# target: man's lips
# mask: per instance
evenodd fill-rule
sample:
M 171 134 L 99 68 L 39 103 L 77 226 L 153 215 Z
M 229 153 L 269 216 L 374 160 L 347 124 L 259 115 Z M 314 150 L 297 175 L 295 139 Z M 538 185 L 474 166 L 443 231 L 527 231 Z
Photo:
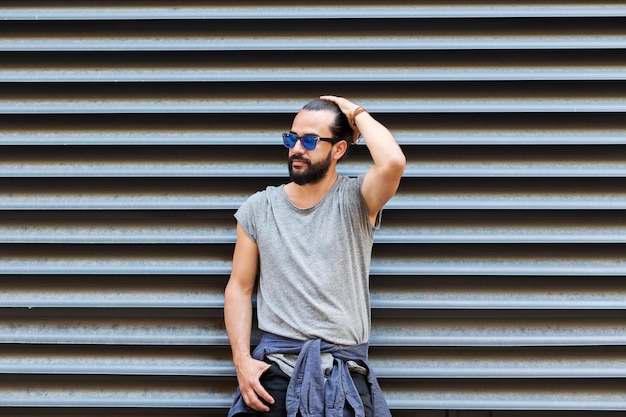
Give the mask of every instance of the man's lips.
M 290 157 L 291 165 L 294 168 L 307 167 L 310 163 L 309 159 L 296 157 Z

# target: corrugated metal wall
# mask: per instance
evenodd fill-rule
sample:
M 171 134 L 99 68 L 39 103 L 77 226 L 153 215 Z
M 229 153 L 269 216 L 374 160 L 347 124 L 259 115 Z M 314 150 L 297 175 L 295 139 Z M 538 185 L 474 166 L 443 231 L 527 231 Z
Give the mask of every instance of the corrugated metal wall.
M 371 359 L 396 416 L 597 416 L 626 408 L 624 381 L 626 374 L 626 219 L 626 118 L 626 2 L 535 1 L 485 2 L 278 2 L 274 4 L 185 1 L 3 1 L 0 10 L 0 410 L 3 415 L 178 416 L 223 416 L 236 385 L 222 315 L 222 293 L 228 276 L 234 240 L 233 210 L 253 191 L 286 180 L 285 152 L 278 134 L 289 127 L 295 111 L 308 100 L 325 93 L 345 95 L 365 107 L 394 131 L 410 161 L 399 194 L 390 202 L 376 240 L 372 270 L 373 324 Z M 363 145 L 341 164 L 344 174 L 362 173 L 370 159 Z

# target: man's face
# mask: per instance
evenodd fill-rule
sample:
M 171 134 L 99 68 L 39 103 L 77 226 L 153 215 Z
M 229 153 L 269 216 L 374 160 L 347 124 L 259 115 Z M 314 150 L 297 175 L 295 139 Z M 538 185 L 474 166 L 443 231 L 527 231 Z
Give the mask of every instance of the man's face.
M 319 182 L 327 175 L 332 163 L 332 144 L 324 141 L 318 141 L 315 150 L 309 151 L 302 147 L 301 141 L 297 141 L 296 145 L 289 150 L 289 156 L 288 165 L 290 177 L 292 181 L 299 185 L 312 184 Z M 291 130 L 294 133 L 299 136 L 308 135 L 313 135 L 321 137 L 333 137 L 329 127 L 334 121 L 335 115 L 329 111 L 317 111 L 301 110 L 294 119 Z

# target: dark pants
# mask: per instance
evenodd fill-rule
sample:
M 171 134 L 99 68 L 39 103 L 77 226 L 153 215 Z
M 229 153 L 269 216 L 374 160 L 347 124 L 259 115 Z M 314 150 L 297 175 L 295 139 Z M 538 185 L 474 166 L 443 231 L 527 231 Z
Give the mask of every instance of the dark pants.
M 290 378 L 279 367 L 276 363 L 271 363 L 271 367 L 261 376 L 261 383 L 271 396 L 274 398 L 275 402 L 270 408 L 270 412 L 259 413 L 260 416 L 269 417 L 286 417 L 286 393 Z M 356 373 L 351 373 L 353 380 L 363 402 L 365 411 L 365 417 L 373 417 L 371 395 L 366 376 Z M 345 407 L 350 407 L 347 403 Z

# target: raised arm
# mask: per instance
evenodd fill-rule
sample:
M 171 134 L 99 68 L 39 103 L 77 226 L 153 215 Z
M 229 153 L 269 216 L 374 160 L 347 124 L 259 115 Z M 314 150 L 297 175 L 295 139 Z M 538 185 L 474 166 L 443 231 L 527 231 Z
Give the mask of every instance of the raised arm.
M 224 308 L 225 324 L 230 342 L 240 390 L 245 403 L 250 407 L 258 411 L 269 411 L 269 408 L 259 398 L 273 404 L 273 399 L 261 385 L 260 378 L 270 365 L 262 361 L 258 361 L 251 357 L 250 348 L 250 341 L 252 321 L 252 297 L 256 279 L 258 264 L 258 248 L 256 244 L 245 232 L 238 223 L 237 228 L 237 239 L 234 252 L 232 271 L 225 292 Z
M 370 221 L 374 223 L 377 215 L 383 207 L 395 194 L 397 190 L 406 165 L 406 158 L 400 147 L 389 130 L 370 115 L 367 111 L 359 110 L 361 107 L 342 97 L 332 96 L 322 96 L 319 98 L 335 102 L 348 119 L 357 133 L 353 139 L 357 142 L 359 130 L 373 159 L 373 164 L 367 172 L 365 176 L 362 188 L 362 193 L 368 206 Z

